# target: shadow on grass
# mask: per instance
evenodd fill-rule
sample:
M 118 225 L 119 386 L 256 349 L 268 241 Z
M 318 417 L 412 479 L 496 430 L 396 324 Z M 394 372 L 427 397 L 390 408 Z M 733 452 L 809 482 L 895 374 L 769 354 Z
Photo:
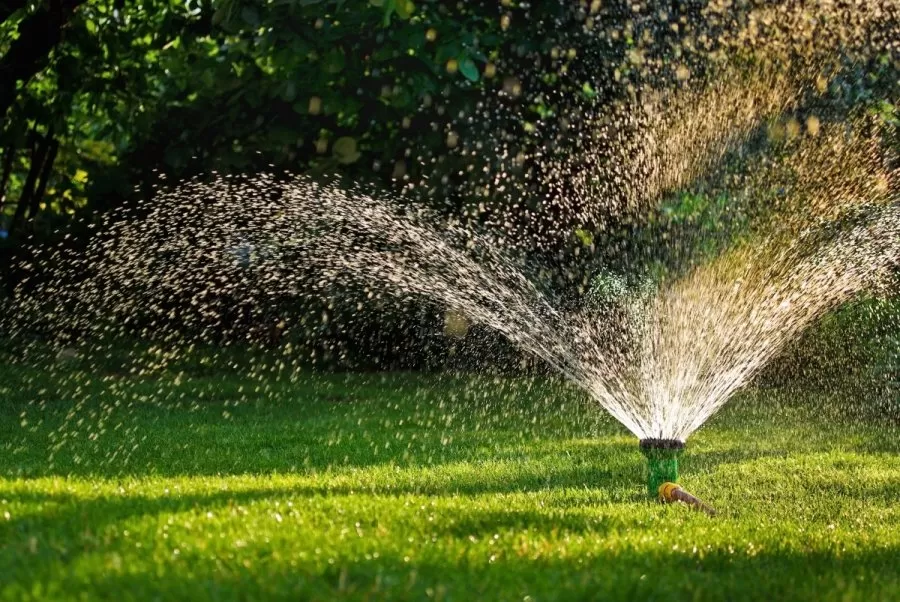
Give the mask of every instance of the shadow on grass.
M 362 492 L 356 487 L 322 487 L 299 485 L 197 494 L 191 493 L 157 497 L 134 495 L 85 499 L 79 496 L 65 493 L 24 492 L 4 495 L 9 501 L 37 508 L 36 511 L 0 522 L 0 570 L 4 574 L 3 583 L 34 593 L 36 585 L 52 582 L 60 575 L 60 567 L 78 563 L 80 559 L 100 549 L 112 553 L 127 543 L 120 537 L 130 521 L 188 512 L 221 512 L 259 503 L 292 500 L 294 504 L 304 504 L 315 498 L 327 509 L 331 499 L 353 500 L 361 494 L 397 500 L 407 495 L 446 496 L 475 496 L 497 492 L 492 483 L 450 482 L 442 486 L 379 487 Z M 435 527 L 435 533 L 460 538 L 476 535 L 490 536 L 499 529 L 524 528 L 530 525 L 546 525 L 547 517 L 536 511 L 519 511 L 512 512 L 468 511 L 464 519 L 442 528 Z M 165 599 L 211 595 L 210 591 L 194 591 L 204 580 L 168 581 L 172 589 L 156 589 L 159 581 L 150 575 L 116 578 L 101 577 L 100 590 L 113 599 L 142 598 L 146 596 Z M 614 524 L 599 522 L 588 513 L 557 513 L 552 528 L 572 533 L 601 536 Z M 579 482 L 585 477 L 597 478 L 598 473 L 575 473 L 557 476 L 549 487 L 564 487 Z M 504 490 L 513 491 L 535 488 L 538 482 L 530 475 L 504 484 Z M 238 595 L 236 589 L 250 584 L 222 583 L 221 593 Z M 278 577 L 289 587 L 295 577 L 286 573 Z M 313 576 L 307 585 L 328 588 L 327 579 L 317 585 Z M 70 594 L 74 586 L 65 586 L 63 593 Z M 44 597 L 54 597 L 49 592 L 43 591 Z M 619 521 L 617 527 L 628 528 Z M 332 599 L 330 595 L 318 599 Z
M 501 431 L 487 433 L 453 432 L 454 443 L 445 445 L 440 438 L 446 434 L 416 429 L 418 449 L 396 453 L 384 445 L 397 442 L 393 431 L 371 432 L 368 439 L 338 446 L 322 445 L 327 436 L 329 421 L 310 425 L 301 433 L 269 421 L 248 427 L 238 423 L 193 436 L 177 422 L 167 428 L 159 424 L 127 462 L 116 461 L 100 463 L 90 458 L 102 458 L 109 441 L 101 441 L 93 452 L 72 446 L 57 453 L 56 465 L 44 464 L 41 456 L 30 458 L 30 469 L 12 473 L 18 456 L 6 453 L 0 460 L 0 472 L 5 463 L 8 475 L 24 478 L 59 476 L 101 479 L 263 475 L 353 474 L 355 470 L 400 471 L 401 478 L 383 478 L 372 484 L 358 485 L 325 484 L 307 489 L 309 495 L 347 494 L 351 491 L 388 495 L 415 494 L 429 495 L 507 493 L 545 489 L 584 488 L 631 492 L 628 501 L 644 499 L 645 462 L 635 441 L 620 434 L 604 434 L 595 439 L 538 438 L 525 443 L 517 432 Z M 740 464 L 763 459 L 779 459 L 814 450 L 816 445 L 797 444 L 795 449 L 741 445 L 708 444 L 701 436 L 697 444 L 689 444 L 680 461 L 683 476 L 713 473 L 722 465 Z M 861 453 L 883 453 L 874 443 L 862 441 Z M 480 472 L 488 462 L 505 468 L 498 473 Z M 190 441 L 183 446 L 165 446 L 168 440 Z M 126 446 L 124 439 L 110 446 L 114 449 Z M 848 445 L 849 450 L 856 451 L 857 445 Z
M 29 373 L 11 372 L 8 385 L 18 401 L 0 405 L 0 475 L 10 477 L 72 476 L 89 478 L 207 476 L 306 472 L 391 465 L 428 467 L 493 459 L 527 462 L 531 457 L 576 456 L 585 464 L 604 468 L 620 453 L 642 471 L 643 460 L 637 452 L 637 441 L 613 421 L 590 421 L 601 411 L 581 406 L 568 390 L 549 384 L 520 386 L 513 378 L 496 385 L 481 379 L 439 378 L 397 374 L 385 376 L 315 376 L 301 383 L 282 383 L 274 400 L 259 392 L 259 399 L 237 403 L 243 389 L 259 384 L 236 378 L 209 379 L 180 385 L 164 380 L 134 381 L 119 389 L 86 373 L 73 382 L 57 375 L 59 391 L 47 394 L 40 370 Z M 886 432 L 883 437 L 873 436 L 873 428 L 841 430 L 830 418 L 792 413 L 785 427 L 777 417 L 778 408 L 756 398 L 740 401 L 712 418 L 715 446 L 706 445 L 703 431 L 690 441 L 682 461 L 685 472 L 713 470 L 717 465 L 814 449 L 817 443 L 868 453 L 900 452 L 900 438 Z M 479 404 L 458 396 L 469 380 L 477 381 Z M 83 390 L 84 402 L 64 401 L 70 389 Z M 766 429 L 765 448 L 755 446 L 755 430 Z M 34 407 L 33 400 L 51 398 Z
M 257 503 L 295 501 L 303 505 L 315 497 L 322 504 L 333 498 L 351 499 L 355 496 L 371 496 L 397 500 L 410 496 L 439 497 L 471 497 L 547 491 L 566 491 L 572 494 L 549 500 L 553 528 L 577 534 L 589 533 L 600 536 L 609 528 L 628 529 L 633 524 L 603 522 L 603 513 L 595 510 L 606 504 L 639 504 L 649 502 L 642 484 L 644 476 L 642 464 L 631 470 L 609 470 L 586 463 L 575 466 L 557 466 L 548 475 L 541 464 L 525 465 L 513 473 L 479 474 L 476 467 L 459 474 L 452 472 L 442 474 L 426 471 L 394 481 L 384 480 L 368 484 L 357 475 L 355 482 L 325 480 L 320 484 L 303 482 L 283 482 L 271 487 L 244 488 L 238 484 L 231 489 L 206 493 L 175 492 L 170 495 L 151 496 L 129 493 L 91 498 L 64 492 L 18 491 L 3 494 L 7 500 L 36 510 L 0 522 L 0 537 L 8 551 L 26 547 L 28 539 L 37 535 L 54 535 L 78 525 L 100 534 L 106 526 L 138 518 L 187 512 L 212 511 Z M 486 510 L 470 512 L 444 531 L 458 537 L 507 529 L 545 528 L 548 522 L 548 512 L 516 509 L 508 511 Z M 835 495 L 889 505 L 900 498 L 900 481 L 856 486 L 842 491 L 836 483 L 828 486 Z M 711 469 L 721 463 L 740 460 L 732 451 L 720 454 L 708 453 L 698 458 L 695 466 Z M 627 451 L 630 445 L 607 446 L 619 453 Z
M 478 463 L 490 460 L 526 462 L 534 459 L 555 457 L 566 463 L 576 462 L 601 468 L 628 463 L 643 471 L 644 463 L 636 441 L 619 426 L 605 424 L 603 432 L 562 432 L 554 426 L 543 431 L 541 425 L 526 424 L 519 432 L 507 424 L 477 431 L 464 421 L 450 428 L 425 424 L 398 427 L 356 426 L 357 422 L 379 412 L 379 408 L 357 406 L 346 414 L 304 417 L 306 410 L 303 406 L 269 410 L 259 419 L 244 417 L 225 424 L 206 424 L 176 415 L 156 416 L 149 411 L 132 421 L 137 426 L 125 432 L 108 432 L 91 441 L 92 430 L 75 431 L 59 445 L 50 426 L 26 433 L 8 421 L 0 440 L 0 476 L 28 478 L 62 476 L 91 478 L 205 476 L 319 472 L 328 470 L 363 469 L 381 466 L 433 467 L 464 462 Z M 817 451 L 816 443 L 806 439 L 786 440 L 785 445 L 754 446 L 751 431 L 731 445 L 707 444 L 702 432 L 686 446 L 681 462 L 684 473 L 712 471 L 717 465 Z M 835 439 L 822 445 L 823 452 L 836 445 L 845 450 L 871 454 L 891 453 L 896 444 L 891 436 L 880 439 L 848 436 L 846 441 Z M 58 445 L 51 458 L 50 447 Z
M 458 496 L 474 496 L 560 490 L 579 491 L 588 498 L 623 503 L 645 501 L 647 496 L 634 490 L 635 473 L 608 471 L 589 466 L 562 467 L 549 474 L 544 474 L 539 465 L 510 475 L 483 475 L 473 479 L 471 472 L 459 475 L 447 474 L 433 481 L 427 473 L 406 482 L 382 481 L 368 485 L 361 483 L 324 483 L 320 485 L 299 482 L 260 488 L 237 488 L 211 493 L 174 493 L 170 495 L 152 496 L 129 494 L 89 498 L 64 492 L 17 491 L 4 494 L 6 500 L 45 509 L 0 523 L 0 542 L 25 531 L 51 533 L 61 525 L 84 524 L 100 530 L 104 525 L 138 516 L 185 512 L 201 508 L 207 509 L 254 503 L 260 501 L 318 497 L 323 498 L 360 495 L 393 498 L 408 496 L 443 497 Z M 519 514 L 517 522 L 528 518 Z
M 298 385 L 283 385 L 274 399 L 257 392 L 240 402 L 242 389 L 259 385 L 242 381 L 210 382 L 181 387 L 152 381 L 132 383 L 120 391 L 105 383 L 78 384 L 65 381 L 57 391 L 39 389 L 38 380 L 24 382 L 16 400 L 0 404 L 0 476 L 27 478 L 54 476 L 101 478 L 153 476 L 209 476 L 317 471 L 338 468 L 365 468 L 382 465 L 429 466 L 507 455 L 524 455 L 535 440 L 561 440 L 594 436 L 592 413 L 572 411 L 573 403 L 567 396 L 543 398 L 530 386 L 521 396 L 509 395 L 515 383 L 506 382 L 472 398 L 459 397 L 459 379 L 438 380 L 415 376 L 391 375 L 386 384 L 352 377 L 316 378 Z M 623 434 L 623 428 L 606 422 L 603 434 Z M 65 397 L 72 389 L 81 390 L 81 401 Z
M 74 576 L 59 577 L 61 566 L 74 564 L 96 552 L 117 553 L 127 545 L 117 534 L 133 519 L 187 512 L 203 512 L 290 499 L 302 503 L 315 498 L 327 507 L 329 498 L 350 499 L 361 494 L 398 500 L 404 496 L 476 496 L 547 490 L 571 490 L 573 499 L 554 497 L 550 511 L 470 509 L 453 521 L 433 528 L 436 535 L 461 541 L 505 531 L 525 531 L 546 537 L 559 533 L 602 539 L 612 531 L 641 530 L 653 538 L 652 526 L 634 521 L 597 512 L 598 504 L 643 502 L 643 459 L 632 443 L 550 440 L 544 453 L 511 473 L 478 472 L 479 464 L 465 465 L 461 473 L 438 463 L 419 472 L 414 465 L 403 479 L 366 484 L 357 473 L 349 483 L 326 477 L 321 485 L 298 482 L 269 487 L 154 497 L 131 494 L 87 499 L 66 493 L 22 492 L 4 496 L 37 510 L 0 523 L 0 567 L 3 571 L 7 597 L 17 598 L 16 592 L 41 591 L 49 599 L 91 587 L 89 598 L 128 599 L 352 599 L 417 600 L 434 597 L 446 600 L 508 599 L 627 600 L 747 600 L 776 599 L 811 600 L 894 600 L 900 585 L 894 568 L 900 549 L 869 549 L 853 553 L 805 553 L 789 550 L 763 550 L 751 556 L 744 550 L 707 549 L 702 558 L 665 549 L 604 548 L 562 560 L 546 555 L 536 558 L 525 548 L 521 557 L 416 559 L 409 562 L 389 554 L 370 561 L 347 549 L 332 568 L 310 563 L 291 566 L 261 548 L 252 569 L 227 559 L 215 562 L 209 556 L 180 559 L 192 566 L 189 572 L 167 561 L 154 573 L 122 574 L 96 566 L 87 583 Z M 722 464 L 789 455 L 782 451 L 738 446 L 721 450 L 705 449 L 702 443 L 686 452 L 684 467 L 697 472 L 712 471 Z M 899 493 L 892 483 L 877 483 L 845 494 L 889 504 Z M 47 583 L 56 583 L 60 592 L 33 589 Z M 113 524 L 112 541 L 103 538 Z M 29 551 L 39 539 L 38 554 Z M 251 457 L 247 466 L 258 466 Z
M 249 550 L 243 559 L 210 557 L 199 552 L 154 567 L 153 571 L 112 568 L 99 563 L 86 573 L 52 573 L 57 564 L 39 561 L 30 565 L 28 574 L 9 575 L 0 593 L 11 599 L 39 593 L 37 597 L 54 598 L 60 596 L 118 600 L 254 600 L 506 600 L 748 600 L 882 601 L 896 600 L 900 578 L 895 570 L 900 548 L 893 547 L 851 552 L 805 551 L 789 547 L 748 551 L 721 546 L 696 554 L 686 550 L 629 547 L 599 548 L 589 554 L 577 553 L 563 557 L 541 551 L 539 544 L 482 557 L 483 549 L 458 556 L 439 556 L 422 548 L 420 558 L 402 557 L 394 553 L 384 553 L 374 558 L 357 551 L 333 559 L 334 563 L 291 561 L 262 547 Z
M 0 569 L 10 581 L 23 580 L 63 564 L 75 562 L 85 552 L 96 547 L 110 526 L 117 525 L 113 532 L 120 533 L 130 521 L 182 513 L 219 513 L 243 506 L 290 501 L 301 508 L 313 501 L 327 509 L 334 499 L 338 506 L 361 496 L 382 497 L 389 504 L 402 504 L 405 496 L 417 496 L 450 498 L 554 490 L 571 490 L 576 500 L 556 499 L 552 502 L 552 529 L 570 533 L 602 537 L 611 528 L 626 529 L 633 525 L 620 519 L 597 520 L 595 504 L 641 502 L 646 498 L 634 490 L 635 475 L 627 472 L 613 472 L 584 464 L 576 467 L 563 467 L 547 475 L 540 465 L 519 471 L 511 477 L 482 475 L 473 479 L 471 473 L 446 476 L 436 483 L 426 478 L 405 483 L 386 482 L 373 486 L 291 483 L 271 487 L 153 496 L 128 494 L 89 498 L 64 492 L 23 491 L 3 494 L 8 501 L 26 508 L 26 513 L 0 522 L 0 539 L 4 544 L 0 557 Z M 491 535 L 499 530 L 535 527 L 539 530 L 547 528 L 547 512 L 519 509 L 514 511 L 468 510 L 451 524 L 435 528 L 435 533 L 457 538 Z M 54 551 L 36 555 L 28 552 L 37 540 L 44 551 L 49 540 Z M 18 558 L 28 558 L 27 564 L 15 566 Z

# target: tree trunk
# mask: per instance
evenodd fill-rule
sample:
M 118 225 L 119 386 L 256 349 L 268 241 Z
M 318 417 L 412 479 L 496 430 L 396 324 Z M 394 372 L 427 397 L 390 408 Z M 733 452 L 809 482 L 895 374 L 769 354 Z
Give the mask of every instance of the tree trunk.
M 50 53 L 62 38 L 62 31 L 76 8 L 87 0 L 49 0 L 47 8 L 33 13 L 20 22 L 17 29 L 18 36 L 0 60 L 0 130 L 5 121 L 8 110 L 17 97 L 17 82 L 28 80 L 45 66 Z M 10 2 L 14 6 L 18 0 L 0 0 L 0 2 Z
M 12 167 L 16 149 L 14 141 L 7 148 L 3 157 L 2 172 L 0 175 L 0 215 L 2 215 L 5 203 L 7 186 L 11 175 Z
M 33 142 L 30 168 L 18 202 L 15 213 L 8 229 L 10 237 L 16 231 L 23 221 L 32 202 L 39 176 L 43 170 L 45 159 L 48 153 L 51 140 L 51 136 L 49 135 L 41 138 L 40 142 L 35 146 Z M 33 132 L 33 136 L 37 136 L 37 134 Z
M 40 207 L 40 203 L 43 199 L 45 194 L 49 178 L 52 172 L 52 168 L 58 152 L 59 146 L 58 140 L 53 139 L 52 129 L 47 135 L 47 139 L 50 140 L 44 159 L 36 191 L 32 196 L 29 203 L 27 219 L 31 220 L 38 214 Z

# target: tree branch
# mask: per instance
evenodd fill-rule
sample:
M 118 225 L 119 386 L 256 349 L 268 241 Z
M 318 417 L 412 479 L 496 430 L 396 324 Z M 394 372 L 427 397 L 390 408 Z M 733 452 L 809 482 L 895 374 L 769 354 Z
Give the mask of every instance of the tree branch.
M 18 24 L 18 37 L 0 60 L 0 128 L 5 120 L 6 113 L 15 100 L 17 93 L 17 82 L 28 80 L 45 67 L 50 53 L 62 39 L 62 31 L 76 8 L 87 0 L 50 0 L 48 7 L 31 14 Z M 15 4 L 16 0 L 7 0 Z
M 0 23 L 4 23 L 13 13 L 27 6 L 27 0 L 0 0 Z

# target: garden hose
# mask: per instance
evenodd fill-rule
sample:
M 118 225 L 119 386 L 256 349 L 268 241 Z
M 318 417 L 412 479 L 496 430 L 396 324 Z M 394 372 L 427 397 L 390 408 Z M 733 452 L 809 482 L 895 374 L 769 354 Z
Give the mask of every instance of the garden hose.
M 665 502 L 682 502 L 696 509 L 704 512 L 711 516 L 716 516 L 716 511 L 711 507 L 698 498 L 687 492 L 678 485 L 671 482 L 661 484 L 658 490 L 659 500 Z

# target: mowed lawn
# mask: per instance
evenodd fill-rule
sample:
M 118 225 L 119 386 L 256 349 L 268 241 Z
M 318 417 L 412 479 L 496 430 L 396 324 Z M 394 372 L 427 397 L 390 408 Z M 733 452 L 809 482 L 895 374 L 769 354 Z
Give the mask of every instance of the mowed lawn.
M 307 376 L 292 382 L 225 374 L 141 377 L 85 371 L 78 366 L 54 369 L 6 365 L 0 371 L 0 597 L 6 600 L 613 600 L 900 600 L 900 441 L 897 430 L 875 420 L 844 419 L 826 395 L 753 390 L 742 395 L 691 438 L 682 462 L 682 484 L 720 510 L 716 518 L 649 501 L 645 489 L 645 466 L 635 438 L 566 386 L 541 380 L 407 375 Z

